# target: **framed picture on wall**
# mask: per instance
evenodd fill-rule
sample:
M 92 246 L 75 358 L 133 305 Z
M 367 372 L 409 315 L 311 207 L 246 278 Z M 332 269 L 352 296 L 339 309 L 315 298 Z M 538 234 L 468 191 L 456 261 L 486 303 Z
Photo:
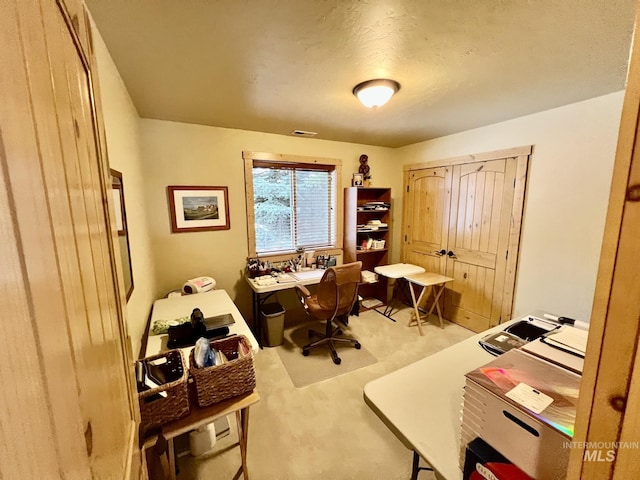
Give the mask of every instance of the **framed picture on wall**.
M 118 235 L 122 236 L 126 234 L 124 218 L 124 207 L 122 187 L 121 183 L 113 183 L 112 188 L 112 193 L 113 197 L 117 231 Z
M 364 179 L 363 174 L 359 173 L 354 173 L 353 176 L 352 182 L 352 186 L 357 187 L 362 187 L 363 185 L 363 181 Z
M 169 201 L 172 233 L 223 230 L 230 229 L 228 198 L 228 188 L 221 186 L 168 186 L 168 197 Z

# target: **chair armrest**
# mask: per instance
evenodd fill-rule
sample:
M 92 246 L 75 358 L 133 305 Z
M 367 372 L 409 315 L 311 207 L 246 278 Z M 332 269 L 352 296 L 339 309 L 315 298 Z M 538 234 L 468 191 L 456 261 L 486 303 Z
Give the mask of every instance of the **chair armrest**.
M 306 298 L 310 297 L 311 295 L 310 291 L 303 285 L 296 285 L 296 290 L 299 290 L 302 295 Z
M 305 286 L 301 285 L 296 285 L 294 290 L 297 298 L 300 303 L 307 313 L 308 313 L 308 306 L 306 300 L 310 298 L 311 296 L 310 292 L 309 291 Z

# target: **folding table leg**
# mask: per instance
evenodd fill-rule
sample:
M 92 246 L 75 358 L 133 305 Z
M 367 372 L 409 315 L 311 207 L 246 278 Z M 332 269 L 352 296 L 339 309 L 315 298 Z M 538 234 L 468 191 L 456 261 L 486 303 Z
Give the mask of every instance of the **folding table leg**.
M 428 287 L 423 287 L 417 300 L 416 299 L 414 290 L 413 286 L 413 282 L 408 281 L 408 287 L 410 291 L 414 309 L 415 320 L 417 323 L 419 334 L 423 337 L 423 332 L 421 326 L 421 320 L 420 316 L 419 305 L 422 299 L 424 294 Z M 409 324 L 413 323 L 410 320 Z
M 424 470 L 429 471 L 433 471 L 433 469 L 429 467 L 421 467 L 419 466 L 420 462 L 420 457 L 416 451 L 413 452 L 412 472 L 411 476 L 411 480 L 418 480 L 418 477 L 419 471 Z
M 441 310 L 439 306 L 439 299 L 444 290 L 444 284 L 439 284 L 441 285 L 433 286 L 434 297 L 434 301 L 429 310 L 428 315 L 432 313 L 435 307 L 440 323 L 440 327 L 444 329 L 442 316 L 441 314 Z
M 249 476 L 247 466 L 247 456 L 248 434 L 248 427 L 249 407 L 236 411 L 236 418 L 238 434 L 242 465 L 242 471 L 244 480 L 249 480 Z

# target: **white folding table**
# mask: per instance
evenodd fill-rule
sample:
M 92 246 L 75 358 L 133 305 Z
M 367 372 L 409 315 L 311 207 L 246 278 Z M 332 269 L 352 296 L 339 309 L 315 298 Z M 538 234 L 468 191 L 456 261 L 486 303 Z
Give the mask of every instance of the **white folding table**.
M 460 415 L 466 373 L 496 358 L 484 350 L 477 342 L 486 335 L 497 332 L 518 321 L 511 321 L 475 335 L 461 342 L 416 362 L 367 383 L 364 388 L 364 400 L 371 409 L 408 449 L 413 450 L 413 467 L 411 479 L 418 480 L 419 461 L 422 457 L 435 471 L 437 479 L 462 480 L 462 472 L 459 466 L 460 452 Z
M 395 322 L 392 316 L 394 308 L 394 304 L 398 302 L 402 303 L 401 295 L 408 299 L 408 296 L 406 291 L 407 285 L 403 280 L 406 276 L 418 274 L 425 272 L 424 268 L 415 265 L 404 263 L 397 263 L 388 265 L 378 266 L 374 268 L 374 272 L 390 279 L 394 280 L 394 286 L 391 300 L 385 303 L 385 307 L 383 313 L 376 308 L 375 310 L 391 320 Z

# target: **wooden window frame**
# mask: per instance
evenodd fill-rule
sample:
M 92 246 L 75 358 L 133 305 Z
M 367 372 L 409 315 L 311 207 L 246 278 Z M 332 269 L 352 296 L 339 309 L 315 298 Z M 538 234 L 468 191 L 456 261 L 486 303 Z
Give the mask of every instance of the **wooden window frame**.
M 322 254 L 342 255 L 343 245 L 343 198 L 342 173 L 342 160 L 338 159 L 310 156 L 305 156 L 259 152 L 243 151 L 242 155 L 244 160 L 247 221 L 248 257 L 258 257 L 256 249 L 253 180 L 253 167 L 275 166 L 301 168 L 312 166 L 319 169 L 326 165 L 326 170 L 336 170 L 336 211 L 335 215 L 336 221 L 336 240 L 333 248 L 319 248 L 315 253 Z M 294 249 L 290 252 L 280 252 L 276 254 L 261 255 L 259 257 L 276 261 L 289 258 L 296 253 Z

